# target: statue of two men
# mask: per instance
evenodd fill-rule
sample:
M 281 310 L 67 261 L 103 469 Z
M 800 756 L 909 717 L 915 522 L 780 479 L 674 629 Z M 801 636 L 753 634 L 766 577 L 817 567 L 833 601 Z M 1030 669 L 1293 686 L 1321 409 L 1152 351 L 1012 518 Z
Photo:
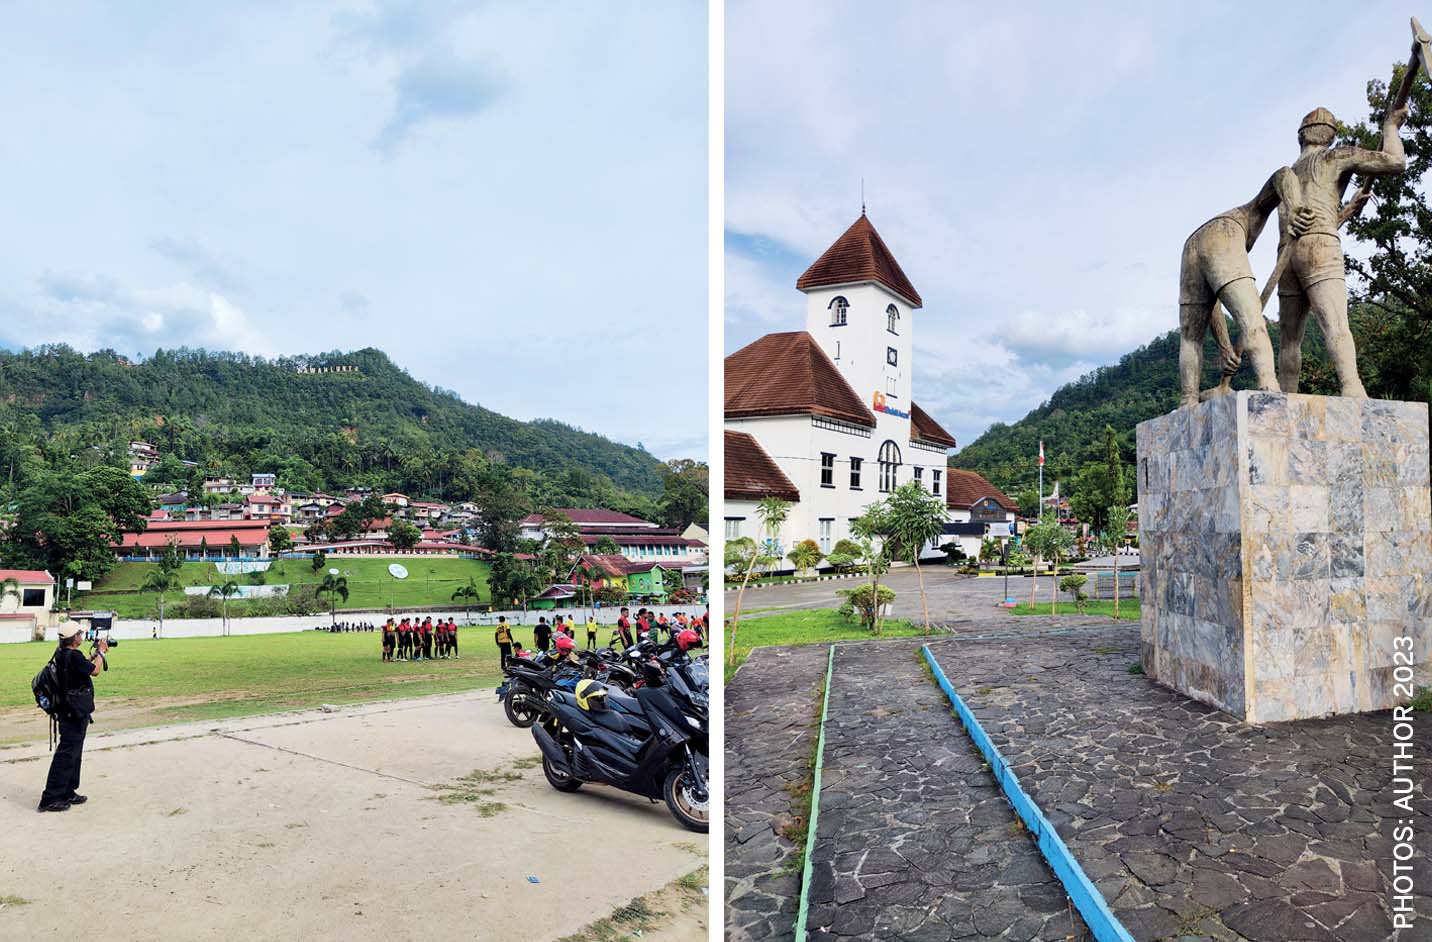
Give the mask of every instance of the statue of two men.
M 1345 269 L 1338 228 L 1345 219 L 1342 197 L 1353 175 L 1375 176 L 1402 172 L 1407 164 L 1399 131 L 1409 112 L 1405 104 L 1388 112 L 1383 122 L 1380 151 L 1351 146 L 1332 147 L 1337 125 L 1330 111 L 1319 107 L 1304 118 L 1297 133 L 1301 152 L 1292 166 L 1277 170 L 1251 201 L 1217 216 L 1196 229 L 1184 244 L 1180 277 L 1180 357 L 1181 405 L 1196 405 L 1200 400 L 1204 337 L 1210 328 L 1221 350 L 1225 378 L 1238 368 L 1242 356 L 1229 340 L 1219 302 L 1234 316 L 1259 389 L 1296 393 L 1301 369 L 1301 346 L 1309 311 L 1318 320 L 1344 396 L 1367 396 L 1357 372 L 1355 345 L 1348 326 Z M 1248 254 L 1275 207 L 1279 217 L 1279 260 L 1285 267 L 1278 282 L 1280 347 L 1275 360 Z M 1228 390 L 1225 385 L 1203 397 Z

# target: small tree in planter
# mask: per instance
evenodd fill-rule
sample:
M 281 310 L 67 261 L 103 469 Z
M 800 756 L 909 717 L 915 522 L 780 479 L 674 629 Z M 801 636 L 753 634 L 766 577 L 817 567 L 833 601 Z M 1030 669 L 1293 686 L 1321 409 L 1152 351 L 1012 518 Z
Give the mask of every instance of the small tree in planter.
M 923 549 L 941 535 L 947 515 L 944 499 L 928 493 L 920 482 L 912 481 L 896 488 L 887 502 L 888 530 L 901 552 L 916 568 L 925 624 L 925 634 L 930 632 L 930 619 L 920 559 Z
M 798 573 L 811 570 L 821 561 L 823 555 L 817 542 L 810 539 L 799 541 L 787 555 L 796 568 Z
M 887 586 L 881 585 L 862 584 L 856 587 L 837 590 L 837 594 L 845 600 L 838 610 L 839 614 L 847 618 L 856 617 L 864 625 L 879 634 L 877 624 L 882 610 L 892 603 L 896 597 L 896 593 Z
M 851 522 L 851 533 L 859 539 L 860 555 L 871 578 L 870 589 L 872 603 L 877 602 L 881 597 L 879 580 L 890 568 L 893 546 L 889 536 L 888 506 L 883 502 L 877 502 L 868 506 L 864 514 Z M 872 604 L 868 625 L 878 636 L 881 626 L 881 605 Z
M 1064 577 L 1059 582 L 1059 588 L 1073 597 L 1077 611 L 1082 614 L 1087 610 L 1088 595 L 1082 591 L 1084 586 L 1087 582 L 1087 575 L 1076 573 Z
M 1031 587 L 1031 608 L 1035 605 L 1035 593 L 1037 586 L 1037 567 L 1041 559 L 1050 559 L 1054 566 L 1052 594 L 1053 604 L 1057 604 L 1058 579 L 1057 575 L 1058 557 L 1071 546 L 1073 541 L 1070 533 L 1051 516 L 1046 516 L 1027 530 L 1024 536 L 1024 543 L 1034 555 L 1036 576 Z

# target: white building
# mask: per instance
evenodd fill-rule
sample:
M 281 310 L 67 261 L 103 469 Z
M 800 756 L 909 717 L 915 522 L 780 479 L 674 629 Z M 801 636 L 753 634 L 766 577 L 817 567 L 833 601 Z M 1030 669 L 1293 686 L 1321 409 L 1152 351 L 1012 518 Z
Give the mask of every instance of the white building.
M 814 538 L 825 553 L 850 534 L 850 522 L 897 486 L 913 480 L 944 498 L 947 452 L 956 440 L 912 400 L 912 343 L 915 314 L 922 300 L 864 213 L 796 282 L 808 299 L 805 330 L 768 335 L 725 358 L 725 539 L 745 537 L 766 541 L 754 510 L 761 496 L 778 496 L 794 504 L 772 551 L 785 555 L 797 541 Z M 926 554 L 940 555 L 936 544 Z

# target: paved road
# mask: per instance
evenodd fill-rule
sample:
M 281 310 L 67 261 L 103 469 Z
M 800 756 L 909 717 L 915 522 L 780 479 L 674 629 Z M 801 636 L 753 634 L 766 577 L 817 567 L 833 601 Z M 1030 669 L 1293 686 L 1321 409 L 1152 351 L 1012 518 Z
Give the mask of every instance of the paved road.
M 0 907 L 0 939 L 73 937 L 79 906 L 94 902 L 97 935 L 112 940 L 306 939 L 323 940 L 550 940 L 564 936 L 699 867 L 706 859 L 707 838 L 681 829 L 661 805 L 596 787 L 565 795 L 552 790 L 530 760 L 537 753 L 529 732 L 509 726 L 489 691 L 274 717 L 94 735 L 87 745 L 82 789 L 92 800 L 61 815 L 34 812 L 47 766 L 46 744 L 0 750 L 0 897 L 18 896 L 31 902 Z M 690 921 L 689 942 L 706 938 L 697 921 Z
M 932 619 L 936 621 L 958 620 L 988 611 L 1004 598 L 1006 580 L 1001 577 L 978 577 L 961 575 L 946 566 L 932 566 L 923 568 L 926 593 Z M 775 609 L 828 608 L 840 604 L 835 590 L 856 585 L 862 580 L 851 578 L 809 583 L 771 585 L 747 589 L 743 604 L 746 609 Z M 899 567 L 881 580 L 896 591 L 897 597 L 893 607 L 893 617 L 920 620 L 923 616 L 917 575 L 913 567 Z M 1009 578 L 1008 584 L 1009 593 L 1021 601 L 1029 600 L 1033 580 L 1029 578 Z M 1036 586 L 1041 601 L 1048 601 L 1051 580 L 1041 575 Z M 728 588 L 725 596 L 727 613 L 732 610 L 737 592 Z

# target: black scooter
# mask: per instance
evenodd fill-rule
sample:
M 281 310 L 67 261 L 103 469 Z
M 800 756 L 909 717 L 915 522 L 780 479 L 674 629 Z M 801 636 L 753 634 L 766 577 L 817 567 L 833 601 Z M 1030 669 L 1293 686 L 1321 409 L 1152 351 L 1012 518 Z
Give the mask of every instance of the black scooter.
M 577 695 L 556 689 L 547 693 L 546 714 L 531 730 L 543 756 L 543 771 L 550 785 L 561 792 L 574 792 L 584 783 L 608 785 L 655 800 L 664 799 L 672 815 L 688 830 L 708 832 L 709 707 L 705 692 L 693 690 L 679 672 L 649 663 L 643 685 L 630 696 L 609 687 L 604 698 L 589 698 L 585 709 Z

